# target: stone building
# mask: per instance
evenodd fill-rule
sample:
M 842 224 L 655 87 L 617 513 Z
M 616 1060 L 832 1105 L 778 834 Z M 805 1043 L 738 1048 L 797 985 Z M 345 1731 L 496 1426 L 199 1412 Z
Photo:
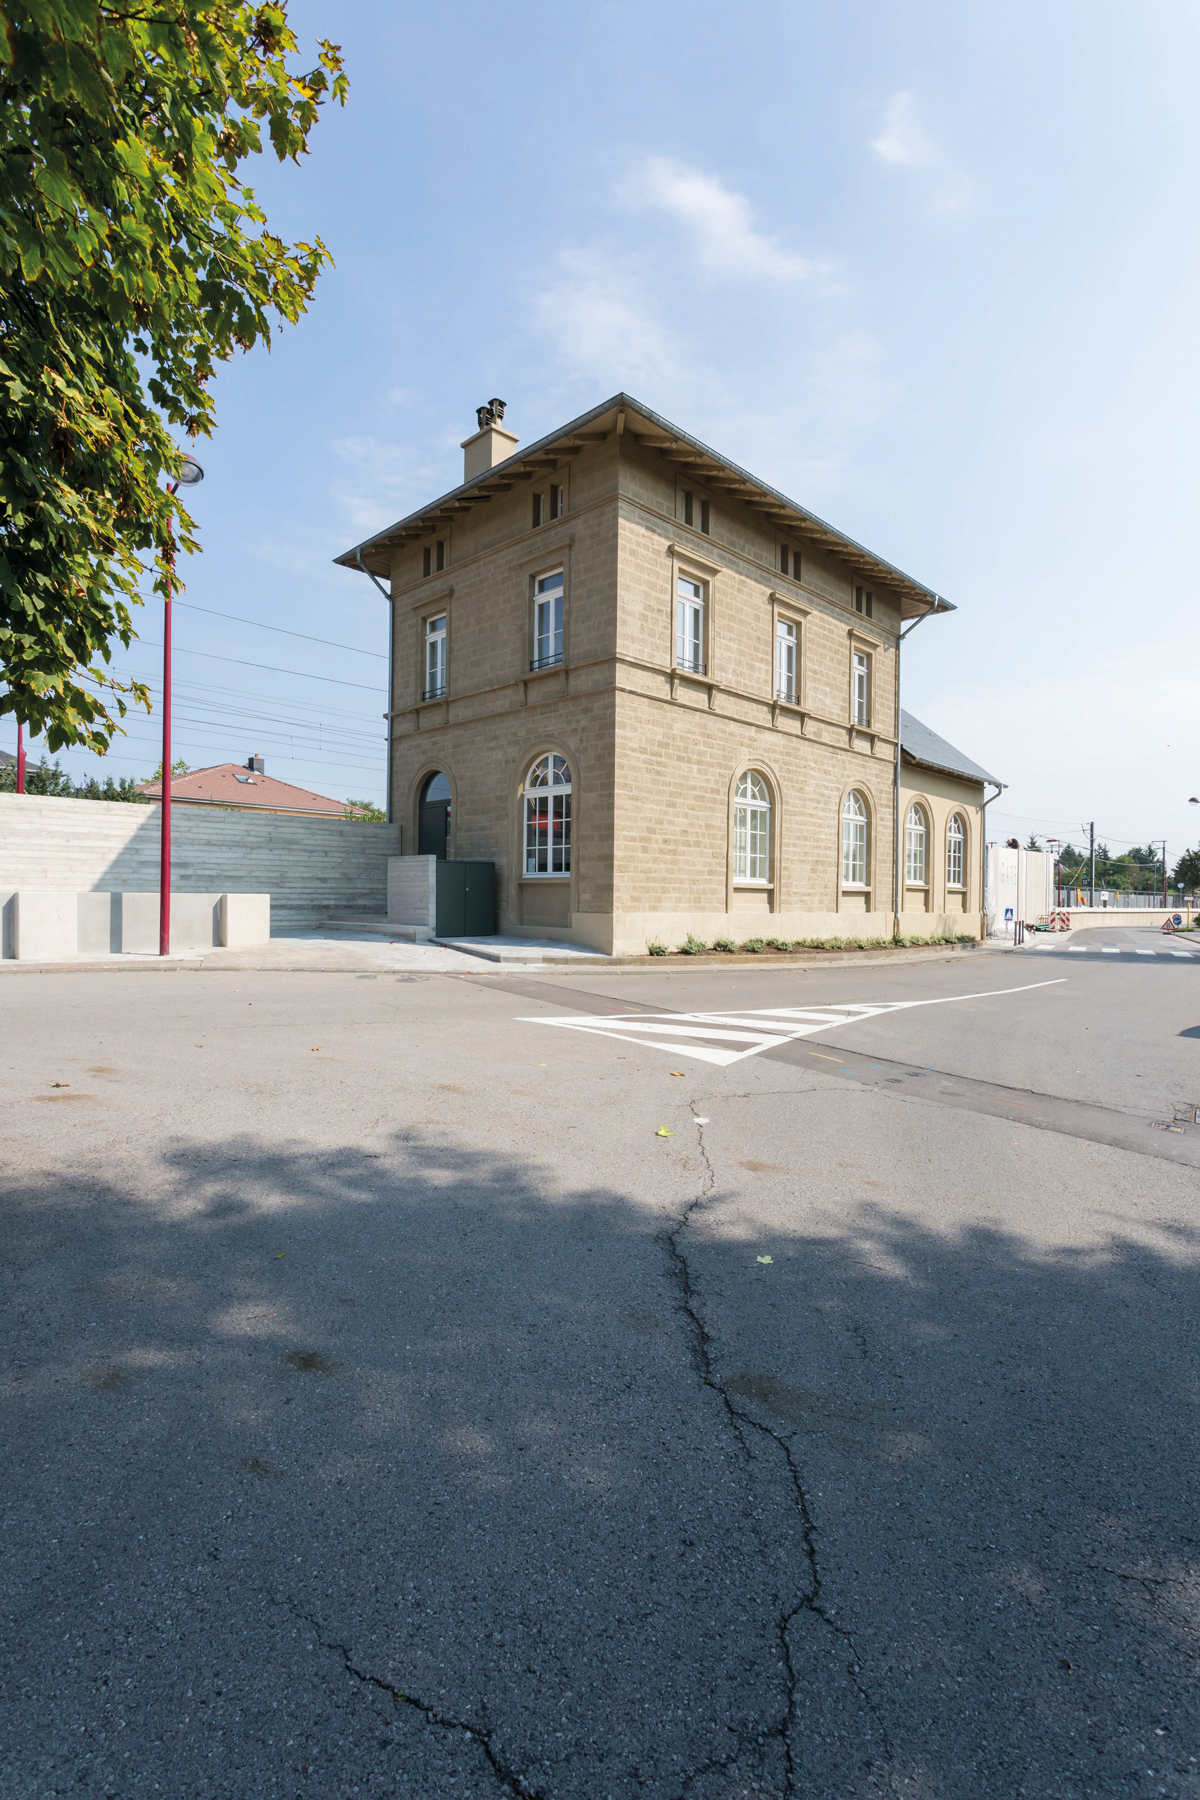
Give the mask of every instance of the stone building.
M 904 931 L 979 930 L 982 786 L 972 777 L 954 791 L 966 834 L 961 887 L 929 873 L 944 858 L 951 773 L 920 764 L 924 786 L 910 797 L 898 742 L 899 644 L 906 622 L 950 610 L 949 603 L 623 393 L 525 449 L 503 423 L 503 402 L 479 409 L 479 430 L 465 441 L 464 484 L 336 559 L 375 578 L 392 604 L 389 817 L 403 824 L 405 849 L 496 863 L 499 929 L 636 954 L 654 940 L 892 934 L 899 913 Z M 924 879 L 897 882 L 900 789 L 927 817 Z

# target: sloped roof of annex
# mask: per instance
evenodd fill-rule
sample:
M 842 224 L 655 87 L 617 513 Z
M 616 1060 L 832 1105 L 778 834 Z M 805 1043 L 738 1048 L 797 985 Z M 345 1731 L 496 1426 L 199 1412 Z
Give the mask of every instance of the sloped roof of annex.
M 955 610 L 952 603 L 662 417 L 624 391 L 334 558 L 338 565 L 387 578 L 391 574 L 390 552 L 405 542 L 431 534 L 520 481 L 529 480 L 558 466 L 565 457 L 580 453 L 588 444 L 603 442 L 614 429 L 630 430 L 642 446 L 669 451 L 692 478 L 724 490 L 780 529 L 842 560 L 866 580 L 884 583 L 899 597 L 902 620 Z
M 991 783 L 1002 789 L 1005 785 L 912 715 L 901 709 L 901 750 L 904 761 L 981 783 Z

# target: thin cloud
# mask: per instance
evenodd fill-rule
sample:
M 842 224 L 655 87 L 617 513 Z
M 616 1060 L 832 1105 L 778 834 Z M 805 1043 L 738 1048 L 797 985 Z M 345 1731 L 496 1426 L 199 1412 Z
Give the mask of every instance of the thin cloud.
M 971 183 L 964 173 L 946 167 L 945 155 L 921 123 L 912 91 L 904 90 L 893 95 L 885 109 L 883 125 L 878 135 L 869 140 L 869 147 L 885 163 L 894 167 L 918 170 L 939 169 L 940 175 L 927 199 L 931 210 L 948 216 L 960 214 L 969 207 L 972 196 Z
M 878 136 L 869 141 L 869 146 L 887 164 L 916 168 L 930 167 L 942 159 L 939 150 L 919 122 L 914 95 L 909 91 L 900 91 L 890 99 L 885 110 L 883 126 Z
M 556 342 L 560 360 L 579 374 L 616 387 L 679 378 L 680 360 L 673 337 L 661 322 L 645 292 L 643 280 L 634 265 L 616 260 L 598 245 L 586 250 L 565 250 L 559 257 L 559 278 L 538 297 L 538 308 L 543 326 Z
M 755 229 L 753 209 L 746 197 L 727 188 L 718 178 L 673 158 L 650 156 L 637 163 L 618 190 L 618 197 L 629 209 L 661 211 L 676 219 L 690 232 L 699 262 L 714 275 L 729 278 L 752 278 L 784 283 L 805 281 L 828 266 L 788 249 L 775 238 Z

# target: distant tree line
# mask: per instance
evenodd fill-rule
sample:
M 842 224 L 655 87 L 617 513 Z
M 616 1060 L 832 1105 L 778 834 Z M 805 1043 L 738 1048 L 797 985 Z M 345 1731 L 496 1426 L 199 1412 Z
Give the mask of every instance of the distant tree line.
M 148 803 L 147 796 L 139 792 L 136 781 L 128 777 L 115 780 L 110 776 L 102 783 L 94 777 L 76 785 L 56 761 L 49 763 L 44 754 L 37 765 L 28 764 L 26 769 L 25 788 L 27 794 L 140 803 Z M 16 766 L 14 762 L 0 765 L 0 793 L 16 793 Z
M 1162 893 L 1163 869 L 1161 857 L 1155 846 L 1135 847 L 1118 855 L 1111 854 L 1106 844 L 1098 843 L 1096 847 L 1095 884 L 1098 889 L 1121 893 Z M 1089 852 L 1086 846 L 1079 847 L 1067 841 L 1058 853 L 1061 885 L 1065 888 L 1087 888 L 1091 881 Z M 1181 882 L 1189 892 L 1200 890 L 1200 848 L 1186 852 L 1179 860 L 1169 878 L 1169 886 L 1174 887 Z M 1029 847 L 1039 847 L 1031 839 Z

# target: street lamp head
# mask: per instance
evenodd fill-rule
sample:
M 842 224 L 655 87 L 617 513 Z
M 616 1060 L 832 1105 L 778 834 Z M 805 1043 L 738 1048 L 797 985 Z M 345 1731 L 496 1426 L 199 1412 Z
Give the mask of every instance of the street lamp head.
M 197 461 L 186 455 L 181 458 L 180 472 L 177 477 L 178 485 L 189 486 L 198 485 L 204 478 L 204 471 Z

